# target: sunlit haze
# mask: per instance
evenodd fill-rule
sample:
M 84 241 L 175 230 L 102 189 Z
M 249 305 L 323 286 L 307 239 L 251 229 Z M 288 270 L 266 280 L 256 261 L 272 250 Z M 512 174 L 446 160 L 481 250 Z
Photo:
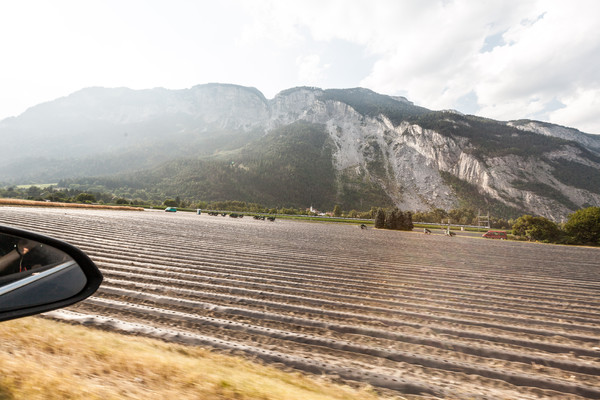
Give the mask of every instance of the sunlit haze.
M 25 0 L 0 2 L 0 119 L 18 115 L 30 107 L 91 86 L 182 89 L 209 82 L 229 83 L 255 87 L 271 98 L 280 91 L 294 86 L 315 86 L 323 88 L 366 87 L 382 94 L 401 95 L 419 105 L 433 109 L 451 109 L 501 120 L 529 118 L 570 126 L 589 133 L 600 134 L 600 36 L 597 32 L 600 1 L 590 0 L 551 1 L 383 0 L 304 0 L 300 1 L 274 0 L 172 1 L 138 0 L 116 1 Z

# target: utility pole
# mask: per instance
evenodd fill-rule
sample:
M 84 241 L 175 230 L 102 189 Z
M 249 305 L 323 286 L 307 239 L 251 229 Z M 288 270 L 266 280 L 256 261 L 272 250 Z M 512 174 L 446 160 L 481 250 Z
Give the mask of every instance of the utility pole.
M 447 228 L 445 232 L 445 233 L 447 236 L 451 236 L 450 226 L 451 222 L 451 220 L 449 219 L 447 219 Z M 443 225 L 443 221 L 442 219 L 442 223 Z
M 481 227 L 485 228 L 490 229 L 490 219 L 489 210 L 486 216 L 481 214 L 481 210 L 478 210 L 478 232 Z

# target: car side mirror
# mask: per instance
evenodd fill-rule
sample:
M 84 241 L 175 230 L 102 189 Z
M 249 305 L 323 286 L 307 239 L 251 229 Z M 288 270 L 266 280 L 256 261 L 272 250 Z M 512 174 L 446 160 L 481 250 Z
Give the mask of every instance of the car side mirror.
M 0 226 L 0 321 L 36 314 L 68 306 L 86 298 L 95 292 L 102 282 L 102 275 L 91 259 L 79 249 L 65 242 L 45 236 L 10 227 Z

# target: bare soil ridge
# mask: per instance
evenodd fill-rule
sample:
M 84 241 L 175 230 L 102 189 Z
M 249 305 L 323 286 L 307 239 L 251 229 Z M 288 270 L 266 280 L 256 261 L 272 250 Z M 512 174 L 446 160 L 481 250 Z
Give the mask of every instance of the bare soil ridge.
M 314 373 L 323 373 L 405 393 L 421 393 L 448 398 L 557 398 L 600 398 L 600 249 L 557 246 L 375 230 L 335 224 L 311 224 L 293 221 L 266 222 L 187 214 L 112 212 L 97 210 L 62 210 L 0 207 L 0 219 L 5 223 L 39 231 L 70 241 L 85 250 L 105 273 L 105 282 L 95 296 L 54 317 L 181 342 L 240 352 L 257 358 Z

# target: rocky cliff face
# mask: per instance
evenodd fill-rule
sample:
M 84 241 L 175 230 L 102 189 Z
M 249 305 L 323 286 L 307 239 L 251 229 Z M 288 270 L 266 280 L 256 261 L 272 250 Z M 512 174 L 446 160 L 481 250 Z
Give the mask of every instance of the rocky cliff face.
M 339 174 L 350 174 L 376 184 L 384 188 L 395 204 L 402 209 L 425 210 L 432 207 L 451 208 L 457 204 L 451 189 L 445 184 L 439 173 L 440 165 L 448 164 L 452 158 L 457 158 L 460 152 L 456 145 L 443 139 L 440 135 L 406 123 L 395 127 L 385 116 L 371 117 L 362 115 L 349 105 L 339 101 L 318 99 L 323 92 L 319 90 L 300 89 L 285 95 L 279 95 L 273 100 L 274 110 L 269 126 L 292 123 L 294 118 L 325 125 L 334 146 L 333 163 Z
M 526 131 L 534 132 L 543 135 L 560 138 L 579 143 L 591 150 L 597 153 L 600 153 L 600 141 L 596 135 L 586 134 L 575 129 L 536 121 L 527 121 L 514 121 L 508 122 L 508 125 Z
M 299 89 L 276 97 L 271 103 L 272 114 L 268 126 L 292 123 L 296 118 L 325 125 L 334 145 L 334 165 L 339 174 L 354 174 L 382 186 L 400 209 L 423 210 L 434 208 L 448 209 L 459 206 L 460 200 L 454 190 L 442 176 L 442 172 L 446 172 L 459 179 L 475 186 L 483 193 L 512 207 L 534 214 L 559 220 L 576 208 L 592 205 L 600 205 L 600 193 L 572 186 L 558 179 L 554 174 L 555 166 L 550 161 L 561 159 L 588 166 L 600 171 L 600 160 L 587 157 L 581 148 L 565 142 L 550 151 L 540 155 L 526 156 L 511 154 L 500 156 L 474 156 L 472 143 L 468 138 L 458 135 L 451 137 L 406 121 L 395 126 L 384 114 L 373 116 L 363 115 L 347 104 L 339 101 L 321 99 L 323 91 L 319 89 Z M 595 153 L 600 148 L 600 139 L 572 129 L 529 121 L 525 123 L 507 123 L 515 128 L 578 143 Z M 533 188 L 550 187 L 554 192 L 543 194 Z M 454 113 L 448 112 L 447 118 L 451 120 Z M 515 130 L 514 135 L 520 134 Z
M 269 118 L 270 108 L 266 99 L 258 90 L 234 85 L 210 84 L 197 86 L 183 93 L 188 102 L 188 113 L 196 121 L 196 125 L 201 125 L 203 130 L 217 129 L 226 130 L 251 130 L 259 126 L 263 126 L 265 120 Z
M 129 151 L 135 161 L 141 145 L 144 150 L 172 147 L 179 143 L 182 150 L 197 151 L 208 148 L 225 131 L 227 135 L 228 149 L 235 149 L 237 139 L 242 147 L 251 132 L 260 134 L 301 120 L 324 126 L 333 149 L 332 163 L 340 181 L 346 179 L 383 188 L 397 206 L 407 210 L 449 209 L 461 205 L 461 194 L 457 192 L 456 182 L 472 185 L 481 194 L 513 208 L 559 220 L 576 208 L 592 205 L 600 206 L 600 187 L 594 189 L 593 182 L 600 181 L 600 139 L 573 129 L 532 121 L 496 122 L 452 112 L 433 112 L 415 106 L 404 98 L 379 95 L 366 89 L 328 91 L 315 88 L 294 88 L 282 92 L 269 101 L 256 89 L 232 85 L 208 84 L 186 90 L 172 91 L 161 89 L 138 91 L 127 89 L 86 89 L 59 100 L 34 107 L 19 117 L 0 121 L 0 133 L 7 155 L 1 162 L 3 167 L 27 157 L 68 158 L 69 154 L 77 156 L 105 157 L 108 152 Z M 133 169 L 138 165 L 133 162 L 123 164 Z

